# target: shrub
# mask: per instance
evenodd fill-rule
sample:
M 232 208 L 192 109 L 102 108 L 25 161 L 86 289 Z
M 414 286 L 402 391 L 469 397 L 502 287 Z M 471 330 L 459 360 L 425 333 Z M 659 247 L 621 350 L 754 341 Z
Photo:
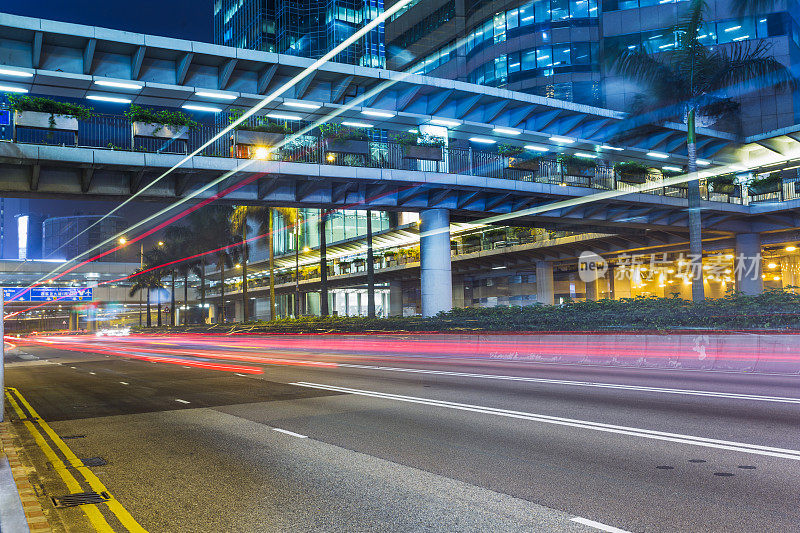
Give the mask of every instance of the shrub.
M 180 111 L 172 111 L 165 109 L 157 110 L 132 104 L 125 112 L 125 116 L 132 122 L 141 122 L 156 125 L 162 125 L 184 127 L 192 130 L 198 127 L 199 123 L 194 120 L 189 116 Z
M 292 129 L 286 124 L 271 121 L 263 117 L 255 117 L 253 122 L 249 123 L 245 121 L 235 126 L 234 130 L 250 131 L 266 133 L 287 134 L 292 133 Z M 229 116 L 229 123 L 232 123 L 239 119 L 245 112 L 241 109 L 233 109 Z
M 510 157 L 516 156 L 524 152 L 524 148 L 517 146 L 505 144 L 499 144 L 498 147 L 498 152 L 501 156 Z
M 617 172 L 621 174 L 646 174 L 650 171 L 650 167 L 648 165 L 635 161 L 626 161 L 624 162 L 618 162 L 613 165 L 613 169 Z
M 26 96 L 8 95 L 8 99 L 11 107 L 14 111 L 22 112 L 26 111 L 33 112 L 40 112 L 50 114 L 50 127 L 55 127 L 55 115 L 61 115 L 72 116 L 78 119 L 87 120 L 95 115 L 93 108 L 86 107 L 76 104 L 61 102 L 47 98 Z
M 324 124 L 319 126 L 321 137 L 326 140 L 339 141 L 353 140 L 368 141 L 369 137 L 364 129 L 347 127 L 337 124 Z
M 577 169 L 593 169 L 597 167 L 597 163 L 594 159 L 588 158 L 583 158 L 568 154 L 559 154 L 558 160 L 566 167 Z
M 445 145 L 445 139 L 437 136 L 429 135 L 420 135 L 409 132 L 403 132 L 394 136 L 392 140 L 397 143 L 406 146 L 434 146 L 441 147 Z

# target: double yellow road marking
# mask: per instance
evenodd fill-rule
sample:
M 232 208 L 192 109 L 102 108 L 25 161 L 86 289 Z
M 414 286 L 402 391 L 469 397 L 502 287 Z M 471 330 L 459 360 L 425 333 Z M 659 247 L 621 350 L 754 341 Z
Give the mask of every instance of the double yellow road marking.
M 71 451 L 61 439 L 15 388 L 6 388 L 5 392 L 7 400 L 26 427 L 38 445 L 66 485 L 67 489 L 72 493 L 85 492 L 81 482 L 85 482 L 93 492 L 110 494 L 98 477 Z M 130 514 L 112 495 L 104 504 L 126 530 L 135 533 L 146 533 L 146 530 L 137 523 Z M 114 533 L 115 531 L 98 506 L 89 504 L 80 506 L 95 529 L 101 533 Z

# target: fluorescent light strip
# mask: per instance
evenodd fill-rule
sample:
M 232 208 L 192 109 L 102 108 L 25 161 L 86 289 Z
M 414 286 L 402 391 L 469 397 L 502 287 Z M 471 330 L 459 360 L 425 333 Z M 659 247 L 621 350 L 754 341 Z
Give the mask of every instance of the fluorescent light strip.
M 302 120 L 302 117 L 296 115 L 292 115 L 279 113 L 268 113 L 267 116 L 274 119 L 283 120 L 287 120 L 298 121 Z
M 4 75 L 18 77 L 28 78 L 33 77 L 33 73 L 3 68 L 0 68 L 0 75 Z
M 697 159 L 696 162 L 697 165 L 702 166 L 709 166 L 711 163 L 709 161 L 701 159 Z
M 223 100 L 235 100 L 237 97 L 237 95 L 226 93 L 219 93 L 202 91 L 198 91 L 194 95 L 201 97 L 213 98 Z
M 520 135 L 522 132 L 518 130 L 507 128 L 500 127 L 496 127 L 492 130 L 496 133 L 514 135 Z
M 94 81 L 94 85 L 116 88 L 137 90 L 141 90 L 143 86 L 138 84 L 132 83 L 111 81 L 101 80 Z
M 479 137 L 472 137 L 468 140 L 475 143 L 488 144 L 495 144 L 496 142 L 497 141 L 491 139 Z
M 573 155 L 580 158 L 595 159 L 599 157 L 595 154 L 593 154 L 585 152 L 577 152 Z
M 110 97 L 106 96 L 94 95 L 88 95 L 86 98 L 90 100 L 100 101 L 114 103 L 120 103 L 124 104 L 127 103 L 131 103 L 131 100 L 126 98 Z
M 29 91 L 29 90 L 25 88 L 19 87 L 0 85 L 0 92 L 26 93 L 30 92 Z
M 549 148 L 539 145 L 525 145 L 524 149 L 541 152 L 545 152 L 549 151 Z
M 375 127 L 371 124 L 359 122 L 353 122 L 345 121 L 341 123 L 341 124 L 345 126 L 357 128 L 370 128 Z
M 616 147 L 608 145 L 603 145 L 599 147 L 602 149 L 617 151 L 623 151 L 624 149 L 625 148 Z
M 181 107 L 184 109 L 196 111 L 217 113 L 221 112 L 221 109 L 212 107 L 187 104 L 185 104 Z
M 576 141 L 574 139 L 560 136 L 552 136 L 548 139 L 551 141 L 562 144 L 571 144 L 575 142 Z
M 652 157 L 662 159 L 666 159 L 670 156 L 667 154 L 656 152 L 649 152 L 646 154 L 650 157 Z
M 321 106 L 316 104 L 312 104 L 303 102 L 288 101 L 284 101 L 283 104 L 290 107 L 297 108 L 313 110 L 319 109 Z
M 370 116 L 386 118 L 390 118 L 395 116 L 395 113 L 383 111 L 366 110 L 362 110 L 361 113 L 365 115 Z
M 676 172 L 682 172 L 683 170 L 682 168 L 673 166 L 663 166 L 662 169 L 663 170 L 671 171 Z
M 430 122 L 432 124 L 450 127 L 455 127 L 463 124 L 459 121 L 448 120 L 442 119 L 431 119 Z

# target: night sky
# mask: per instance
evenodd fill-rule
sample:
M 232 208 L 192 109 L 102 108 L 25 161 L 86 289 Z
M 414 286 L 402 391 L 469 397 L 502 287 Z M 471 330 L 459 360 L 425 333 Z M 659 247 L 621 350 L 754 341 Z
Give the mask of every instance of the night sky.
M 13 14 L 103 27 L 140 33 L 147 33 L 183 39 L 212 42 L 212 10 L 213 0 L 26 0 L 21 2 L 1 2 L 0 11 Z

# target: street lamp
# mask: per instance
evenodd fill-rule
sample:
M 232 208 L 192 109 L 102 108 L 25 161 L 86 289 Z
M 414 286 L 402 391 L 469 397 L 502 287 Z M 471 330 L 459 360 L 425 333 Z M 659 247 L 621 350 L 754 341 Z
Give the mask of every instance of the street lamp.
M 127 242 L 126 238 L 124 237 L 120 237 L 118 241 L 120 245 L 124 246 Z
M 158 241 L 158 243 L 157 243 L 159 247 L 163 247 L 164 246 L 164 242 L 162 241 Z

